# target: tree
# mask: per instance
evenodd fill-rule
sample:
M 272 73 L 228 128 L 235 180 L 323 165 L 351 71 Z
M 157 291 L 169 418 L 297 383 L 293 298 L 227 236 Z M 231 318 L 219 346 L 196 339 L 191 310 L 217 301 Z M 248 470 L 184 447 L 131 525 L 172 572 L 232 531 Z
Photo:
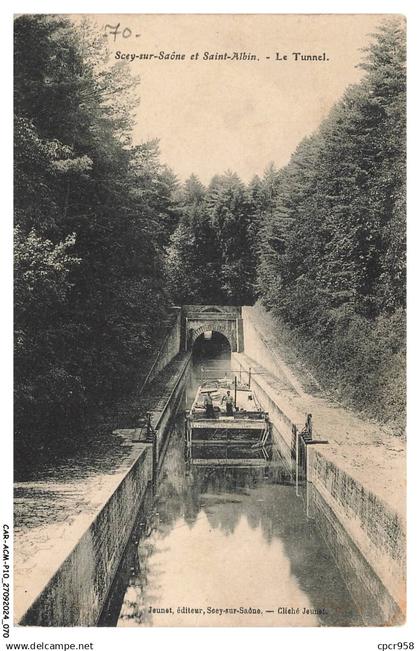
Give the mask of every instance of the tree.
M 392 20 L 382 24 L 365 53 L 365 59 L 361 66 L 367 72 L 360 83 L 349 88 L 314 135 L 302 141 L 286 167 L 281 171 L 269 209 L 264 210 L 260 232 L 261 243 L 258 263 L 257 284 L 264 303 L 293 328 L 304 348 L 330 386 L 341 387 L 342 392 L 360 405 L 370 401 L 370 407 L 378 412 L 387 405 L 375 406 L 375 399 L 379 394 L 375 383 L 385 368 L 385 361 L 396 364 L 401 378 L 404 371 L 401 354 L 405 345 L 403 334 L 393 354 L 376 340 L 379 335 L 385 341 L 382 318 L 392 319 L 401 335 L 405 301 L 405 64 L 404 33 L 399 20 Z M 358 334 L 365 340 L 363 346 L 351 341 Z
M 80 261 L 72 253 L 75 241 L 74 234 L 55 245 L 51 241 L 41 238 L 32 230 L 26 237 L 18 226 L 15 230 L 15 273 L 14 277 L 15 313 L 15 414 L 17 431 L 24 431 L 27 418 L 30 413 L 32 432 L 36 432 L 47 421 L 50 427 L 58 427 L 62 419 L 71 415 L 79 423 L 83 398 L 83 387 L 81 378 L 65 352 L 66 346 L 71 340 L 71 324 L 66 322 L 66 302 L 71 291 L 70 272 Z
M 41 445 L 57 445 L 67 436 L 83 435 L 83 426 L 93 422 L 103 405 L 113 402 L 135 386 L 142 368 L 145 375 L 149 358 L 158 345 L 160 330 L 155 325 L 164 321 L 169 300 L 164 289 L 164 249 L 177 223 L 178 215 L 174 195 L 177 183 L 173 173 L 159 163 L 157 142 L 134 147 L 131 143 L 131 116 L 136 79 L 131 77 L 128 66 L 109 64 L 107 52 L 86 21 L 77 26 L 64 17 L 24 15 L 15 19 L 15 181 L 17 241 L 16 364 L 16 447 L 22 452 L 24 441 L 30 441 L 36 450 Z M 19 299 L 30 292 L 31 301 Z
M 250 231 L 252 220 L 251 206 L 246 188 L 235 173 L 228 172 L 223 175 L 214 177 L 210 183 L 206 197 L 206 208 L 212 225 L 218 235 L 221 261 L 221 286 L 228 303 L 239 304 L 248 304 L 253 302 L 253 287 L 255 268 L 253 252 L 255 245 L 250 238 Z
M 168 253 L 168 275 L 174 296 L 178 302 L 216 303 L 241 305 L 253 302 L 254 294 L 256 244 L 254 238 L 252 207 L 247 189 L 236 174 L 229 172 L 223 175 L 214 177 L 206 190 L 196 177 L 192 176 L 185 184 L 180 199 L 181 208 L 183 215 L 177 230 L 172 238 Z

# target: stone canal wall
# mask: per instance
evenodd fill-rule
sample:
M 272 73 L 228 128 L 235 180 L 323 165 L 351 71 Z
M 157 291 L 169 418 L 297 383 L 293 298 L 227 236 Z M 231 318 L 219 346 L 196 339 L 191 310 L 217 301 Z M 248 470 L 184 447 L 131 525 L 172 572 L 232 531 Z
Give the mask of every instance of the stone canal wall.
M 405 481 L 404 451 L 393 439 L 389 440 L 385 434 L 379 436 L 374 426 L 368 426 L 354 418 L 346 420 L 346 411 L 319 398 L 313 398 L 303 390 L 294 374 L 275 353 L 258 327 L 253 323 L 252 308 L 243 308 L 245 354 L 235 356 L 235 363 L 244 370 L 253 367 L 252 387 L 263 408 L 269 412 L 273 427 L 273 434 L 291 471 L 294 466 L 292 424 L 301 430 L 308 412 L 314 415 L 315 438 L 329 439 L 329 445 L 308 446 L 308 478 L 306 499 L 309 518 L 313 517 L 343 576 L 364 621 L 369 625 L 390 625 L 403 622 L 405 610 L 406 543 L 404 503 Z
M 22 598 L 15 594 L 15 622 L 21 625 L 54 626 L 92 626 L 96 625 L 124 552 L 137 515 L 149 484 L 152 480 L 155 464 L 153 459 L 158 460 L 166 441 L 168 428 L 184 394 L 185 376 L 188 370 L 191 355 L 187 353 L 175 359 L 162 376 L 161 395 L 154 394 L 150 397 L 152 426 L 156 429 L 156 445 L 137 442 L 142 430 L 116 430 L 115 434 L 123 437 L 130 450 L 129 461 L 123 475 L 117 471 L 116 480 L 110 483 L 108 495 L 93 515 L 83 514 L 65 531 L 66 546 L 61 539 L 56 542 L 63 547 L 61 563 L 44 558 L 35 569 L 39 575 L 50 576 L 49 580 L 38 581 L 38 593 L 31 596 L 22 594 Z M 27 586 L 36 586 L 36 579 L 27 577 Z M 69 543 L 73 538 L 74 544 L 69 548 Z M 159 377 L 153 385 L 159 384 Z M 147 395 L 141 399 L 147 401 Z
M 189 371 L 191 353 L 185 353 L 179 356 L 179 362 L 177 365 L 175 373 L 171 380 L 170 386 L 157 410 L 152 411 L 151 423 L 156 433 L 156 449 L 159 459 L 166 445 L 168 429 L 179 408 L 181 401 L 185 396 L 185 384 L 187 375 Z
M 351 592 L 356 604 L 361 605 L 360 614 L 367 625 L 391 625 L 403 622 L 402 613 L 405 609 L 405 548 L 406 540 L 404 524 L 398 514 L 394 512 L 375 495 L 314 447 L 308 447 L 308 469 L 309 515 L 316 520 L 347 584 L 352 586 Z
M 142 449 L 117 487 L 81 536 L 74 548 L 55 573 L 29 609 L 18 622 L 22 625 L 51 626 L 90 626 L 95 625 L 117 569 L 148 484 L 152 477 L 152 445 L 141 445 Z

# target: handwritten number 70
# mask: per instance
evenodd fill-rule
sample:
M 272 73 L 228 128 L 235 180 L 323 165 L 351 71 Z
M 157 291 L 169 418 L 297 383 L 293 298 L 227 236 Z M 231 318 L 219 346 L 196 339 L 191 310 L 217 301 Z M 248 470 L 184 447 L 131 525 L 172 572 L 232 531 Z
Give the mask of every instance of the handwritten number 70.
M 132 35 L 132 30 L 128 27 L 123 28 L 125 29 L 120 30 L 121 22 L 116 25 L 112 25 L 106 24 L 104 30 L 106 36 L 114 36 L 114 42 L 116 41 L 117 37 L 121 35 L 124 38 L 130 38 Z M 136 37 L 140 36 L 139 34 L 135 34 Z

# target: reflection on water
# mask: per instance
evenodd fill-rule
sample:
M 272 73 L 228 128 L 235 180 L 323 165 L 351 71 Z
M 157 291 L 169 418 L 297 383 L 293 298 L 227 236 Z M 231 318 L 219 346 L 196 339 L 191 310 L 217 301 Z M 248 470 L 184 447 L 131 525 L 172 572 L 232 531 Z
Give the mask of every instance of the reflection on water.
M 355 607 L 328 551 L 319 536 L 314 524 L 306 519 L 305 509 L 281 467 L 272 462 L 258 466 L 188 467 L 184 459 L 183 422 L 180 418 L 171 437 L 161 472 L 157 494 L 154 498 L 150 496 L 127 554 L 102 619 L 101 625 L 136 626 L 195 626 L 236 625 L 271 626 L 358 625 L 359 621 Z M 253 609 L 252 615 L 239 609 Z
M 184 440 L 184 422 L 181 415 L 176 422 L 160 472 L 156 494 L 148 495 L 99 624 L 105 626 L 244 626 L 345 626 L 361 624 L 356 608 L 314 523 L 308 520 L 302 498 L 298 498 L 277 450 L 262 451 L 223 446 L 213 446 L 199 450 L 186 462 Z M 215 377 L 230 366 L 230 353 L 221 348 L 219 356 L 205 341 L 199 341 L 190 380 L 186 388 L 187 405 L 191 404 L 201 378 L 203 365 L 214 367 Z

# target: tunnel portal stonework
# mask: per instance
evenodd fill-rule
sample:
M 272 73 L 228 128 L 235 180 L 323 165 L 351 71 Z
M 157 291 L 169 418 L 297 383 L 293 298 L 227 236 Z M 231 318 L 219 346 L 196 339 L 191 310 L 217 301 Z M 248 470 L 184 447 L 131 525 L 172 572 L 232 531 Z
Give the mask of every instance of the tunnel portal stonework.
M 204 305 L 183 305 L 182 310 L 183 334 L 182 332 L 183 346 L 183 350 L 192 350 L 194 343 L 199 336 L 207 331 L 216 331 L 224 335 L 229 342 L 232 352 L 243 352 L 243 335 L 242 308 L 238 306 Z

